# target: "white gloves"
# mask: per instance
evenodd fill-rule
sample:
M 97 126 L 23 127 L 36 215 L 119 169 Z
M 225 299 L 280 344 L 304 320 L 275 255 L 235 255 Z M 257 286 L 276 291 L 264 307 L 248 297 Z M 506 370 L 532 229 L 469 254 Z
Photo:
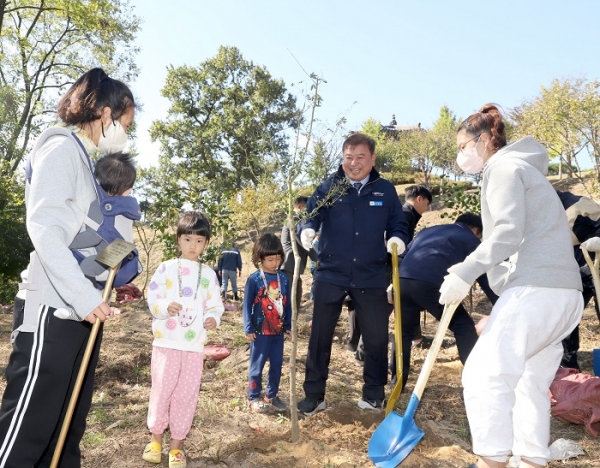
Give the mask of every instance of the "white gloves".
M 600 237 L 593 237 L 580 244 L 583 246 L 589 251 L 592 252 L 600 252 Z
M 449 274 L 444 277 L 444 281 L 440 288 L 440 294 L 439 303 L 444 305 L 461 301 L 468 295 L 471 285 L 463 280 L 455 273 L 450 272 Z
M 392 252 L 392 244 L 395 243 L 397 244 L 397 251 L 398 255 L 400 255 L 405 252 L 406 247 L 404 243 L 400 238 L 396 237 L 391 237 L 387 242 L 386 244 L 387 252 L 391 254 Z
M 305 250 L 309 251 L 312 247 L 312 242 L 315 238 L 316 234 L 315 230 L 310 228 L 305 228 L 301 233 L 300 237 L 301 243 Z

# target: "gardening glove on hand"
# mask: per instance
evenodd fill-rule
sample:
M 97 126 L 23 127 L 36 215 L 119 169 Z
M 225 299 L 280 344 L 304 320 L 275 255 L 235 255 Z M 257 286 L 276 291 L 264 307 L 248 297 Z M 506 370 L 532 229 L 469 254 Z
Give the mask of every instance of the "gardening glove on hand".
M 312 246 L 312 241 L 314 240 L 316 233 L 314 229 L 309 228 L 302 230 L 301 234 L 300 239 L 301 237 L 301 243 L 305 250 L 310 250 Z
M 600 252 L 600 237 L 593 237 L 580 244 L 583 246 L 589 251 L 592 252 Z
M 387 242 L 386 246 L 387 250 L 387 252 L 391 254 L 392 252 L 392 244 L 395 243 L 397 244 L 397 251 L 398 255 L 400 255 L 404 252 L 406 248 L 404 243 L 400 238 L 396 237 L 391 237 Z
M 440 294 L 439 303 L 444 305 L 461 301 L 466 297 L 469 291 L 472 286 L 463 280 L 455 273 L 452 272 L 444 277 L 444 281 L 440 288 Z

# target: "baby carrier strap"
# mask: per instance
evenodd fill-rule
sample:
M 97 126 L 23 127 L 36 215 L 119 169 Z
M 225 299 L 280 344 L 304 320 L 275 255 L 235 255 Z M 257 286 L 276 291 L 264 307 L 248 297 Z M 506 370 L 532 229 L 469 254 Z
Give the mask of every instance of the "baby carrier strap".
M 35 332 L 37 325 L 39 309 L 41 303 L 44 274 L 43 268 L 35 251 L 30 253 L 30 261 L 27 270 L 27 276 L 26 280 L 18 284 L 19 290 L 25 290 L 26 292 L 22 323 L 12 331 L 10 340 L 13 344 L 19 332 L 27 332 L 31 333 Z
M 103 288 L 105 282 L 96 280 L 106 273 L 108 268 L 104 265 L 96 261 L 96 255 L 105 249 L 109 244 L 117 238 L 124 239 L 114 226 L 114 216 L 123 214 L 130 218 L 139 220 L 141 216 L 138 203 L 133 197 L 110 197 L 98 183 L 94 174 L 94 166 L 85 147 L 76 134 L 65 128 L 59 127 L 52 127 L 41 134 L 46 138 L 39 138 L 32 154 L 51 136 L 60 135 L 71 138 L 77 143 L 80 157 L 89 174 L 96 193 L 96 199 L 91 203 L 81 228 L 72 241 L 69 247 L 77 260 L 83 273 L 99 289 Z M 122 263 L 114 282 L 114 287 L 119 287 L 132 281 L 141 271 L 136 248 Z M 31 158 L 27 158 L 25 170 L 29 184 L 33 175 Z M 88 255 L 84 254 L 80 250 L 94 248 L 96 254 Z

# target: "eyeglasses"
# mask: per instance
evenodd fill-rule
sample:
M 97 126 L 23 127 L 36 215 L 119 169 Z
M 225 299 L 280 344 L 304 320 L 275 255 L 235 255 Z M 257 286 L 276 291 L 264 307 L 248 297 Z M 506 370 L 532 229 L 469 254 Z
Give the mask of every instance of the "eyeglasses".
M 461 144 L 458 148 L 461 153 L 462 153 L 468 143 L 481 136 L 481 134 L 480 134 Z

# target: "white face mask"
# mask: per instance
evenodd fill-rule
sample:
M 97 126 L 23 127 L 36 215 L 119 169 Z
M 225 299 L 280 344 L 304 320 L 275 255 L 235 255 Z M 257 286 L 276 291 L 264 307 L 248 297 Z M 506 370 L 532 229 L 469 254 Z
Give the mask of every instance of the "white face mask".
M 109 124 L 106 129 L 102 125 L 102 132 L 99 139 L 98 146 L 99 149 L 102 153 L 107 154 L 118 152 L 125 150 L 128 142 L 128 138 L 127 134 L 118 120 L 114 120 L 112 124 Z
M 458 165 L 465 173 L 470 174 L 476 174 L 480 173 L 483 168 L 484 164 L 483 157 L 478 154 L 477 149 L 477 145 L 479 142 L 479 138 L 476 143 L 473 147 L 466 149 L 461 150 L 463 151 L 458 150 L 456 161 Z

